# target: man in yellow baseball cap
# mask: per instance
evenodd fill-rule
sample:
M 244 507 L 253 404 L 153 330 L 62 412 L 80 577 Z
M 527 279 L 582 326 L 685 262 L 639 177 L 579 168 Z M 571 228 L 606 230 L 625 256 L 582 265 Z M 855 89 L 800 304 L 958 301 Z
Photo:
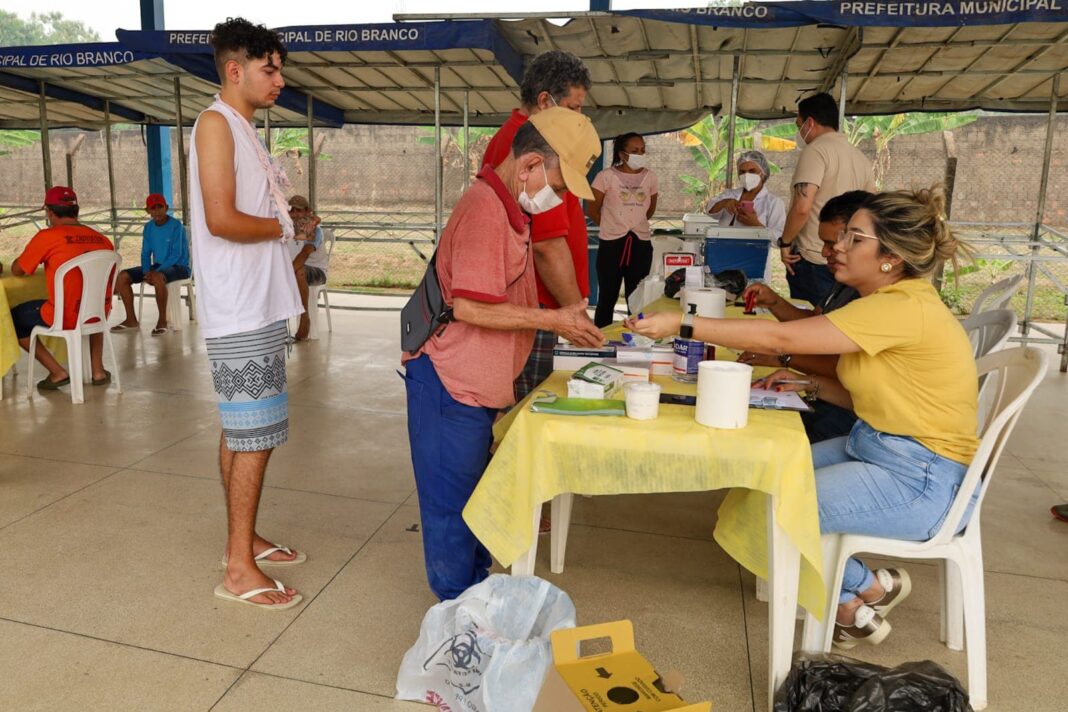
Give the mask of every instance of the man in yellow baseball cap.
M 430 587 L 441 600 L 454 598 L 489 575 L 490 554 L 466 526 L 461 513 L 488 463 L 493 424 L 500 410 L 516 403 L 514 380 L 527 362 L 537 329 L 553 332 L 580 346 L 600 346 L 605 338 L 588 317 L 586 300 L 556 309 L 539 309 L 528 216 L 556 208 L 568 190 L 580 197 L 593 198 L 585 173 L 602 148 L 590 119 L 568 109 L 548 108 L 533 116 L 517 130 L 509 155 L 495 167 L 486 165 L 453 210 L 428 270 L 434 270 L 445 307 L 444 318 L 436 320 L 425 343 L 402 354 L 407 392 L 410 446 L 420 506 L 426 567 Z

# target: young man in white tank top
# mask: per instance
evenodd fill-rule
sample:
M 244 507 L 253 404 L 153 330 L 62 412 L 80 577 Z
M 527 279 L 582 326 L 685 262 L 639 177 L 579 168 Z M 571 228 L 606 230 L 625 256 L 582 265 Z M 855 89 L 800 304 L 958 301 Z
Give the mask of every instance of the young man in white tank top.
M 261 572 L 260 566 L 299 564 L 307 555 L 268 541 L 254 531 L 266 465 L 273 449 L 288 438 L 288 407 L 285 370 L 286 320 L 303 312 L 285 241 L 313 237 L 318 219 L 294 226 L 287 213 L 285 173 L 273 163 L 252 122 L 256 109 L 272 108 L 284 86 L 281 71 L 287 52 L 275 33 L 237 17 L 215 26 L 212 41 L 222 89 L 214 104 L 200 114 L 193 130 L 190 154 L 190 209 L 193 265 L 198 287 L 198 319 L 206 341 L 223 427 L 220 448 L 220 468 L 227 503 L 228 539 L 224 557 L 226 572 L 214 595 L 224 599 L 278 610 L 299 604 L 301 595 Z

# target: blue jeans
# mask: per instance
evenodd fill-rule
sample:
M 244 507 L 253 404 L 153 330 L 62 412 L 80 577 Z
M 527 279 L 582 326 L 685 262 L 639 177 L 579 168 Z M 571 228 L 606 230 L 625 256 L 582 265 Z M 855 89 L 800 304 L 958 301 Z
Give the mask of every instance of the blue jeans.
M 849 435 L 815 444 L 812 451 L 814 464 L 821 533 L 849 533 L 924 542 L 935 534 L 945 519 L 967 470 L 966 466 L 936 454 L 912 438 L 887 434 L 876 430 L 859 419 Z M 874 574 L 859 560 L 852 558 L 846 564 L 839 602 L 846 603 L 874 584 Z M 960 528 L 968 522 L 975 502 L 974 497 Z
M 421 516 L 425 564 L 430 587 L 440 600 L 452 599 L 487 577 L 492 560 L 488 551 L 475 537 L 462 518 L 462 511 L 478 483 L 489 461 L 493 424 L 497 413 L 495 409 L 470 406 L 457 402 L 443 386 L 429 357 L 424 355 L 406 364 L 407 415 L 411 455 L 414 469 Z
M 790 291 L 791 298 L 804 300 L 815 306 L 821 305 L 837 283 L 830 269 L 824 264 L 815 264 L 803 258 L 792 266 L 795 274 L 791 275 L 788 271 L 786 276 Z
M 160 264 L 153 264 L 151 269 L 156 271 L 163 275 L 165 279 L 168 283 L 183 279 L 187 279 L 191 277 L 191 272 L 189 267 L 182 265 L 176 265 L 163 269 L 159 269 Z M 142 267 L 138 266 L 124 270 L 129 276 L 132 284 L 142 283 L 145 274 Z

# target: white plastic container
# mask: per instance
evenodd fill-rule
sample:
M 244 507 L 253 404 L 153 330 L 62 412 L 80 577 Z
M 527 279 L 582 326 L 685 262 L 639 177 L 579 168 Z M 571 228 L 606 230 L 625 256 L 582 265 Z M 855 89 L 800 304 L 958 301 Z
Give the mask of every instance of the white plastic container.
M 643 382 L 626 383 L 624 388 L 627 417 L 636 420 L 652 420 L 658 417 L 659 402 L 661 391 L 661 386 L 655 383 Z

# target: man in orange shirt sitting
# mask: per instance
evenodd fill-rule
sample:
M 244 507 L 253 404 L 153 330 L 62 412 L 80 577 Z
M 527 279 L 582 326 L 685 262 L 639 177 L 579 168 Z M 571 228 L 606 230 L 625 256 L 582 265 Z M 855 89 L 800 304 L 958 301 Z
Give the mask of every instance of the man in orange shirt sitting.
M 79 208 L 76 193 L 70 187 L 56 186 L 47 191 L 44 205 L 49 227 L 38 232 L 30 241 L 20 256 L 13 262 L 11 270 L 14 276 L 31 276 L 40 264 L 44 263 L 50 299 L 26 302 L 15 307 L 11 312 L 19 344 L 28 352 L 31 332 L 35 326 L 52 326 L 55 314 L 55 272 L 66 262 L 85 253 L 97 250 L 114 250 L 113 245 L 104 235 L 78 222 Z M 38 340 L 34 355 L 50 374 L 36 385 L 41 390 L 55 390 L 70 383 L 69 373 Z M 73 328 L 76 324 L 81 302 L 82 277 L 79 271 L 67 274 L 64 283 L 64 301 L 63 328 Z M 90 350 L 93 386 L 110 384 L 111 374 L 104 369 L 102 358 L 103 334 L 90 335 Z

